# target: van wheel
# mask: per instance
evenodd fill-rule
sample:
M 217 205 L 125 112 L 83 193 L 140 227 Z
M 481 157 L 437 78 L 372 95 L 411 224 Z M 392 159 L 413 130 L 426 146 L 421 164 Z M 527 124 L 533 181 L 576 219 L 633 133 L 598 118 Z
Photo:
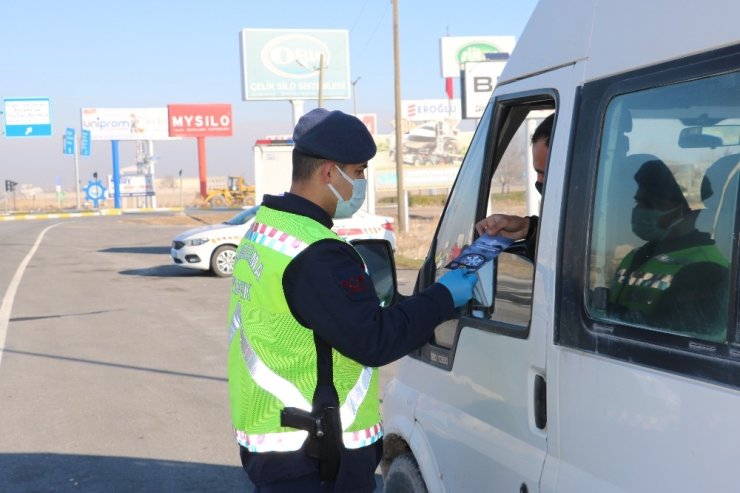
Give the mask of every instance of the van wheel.
M 406 453 L 395 458 L 389 467 L 386 475 L 384 479 L 385 493 L 427 493 L 427 489 L 417 463 L 412 454 Z
M 221 277 L 227 277 L 231 276 L 233 271 L 236 253 L 235 247 L 228 245 L 223 245 L 215 250 L 211 259 L 211 269 L 216 276 Z

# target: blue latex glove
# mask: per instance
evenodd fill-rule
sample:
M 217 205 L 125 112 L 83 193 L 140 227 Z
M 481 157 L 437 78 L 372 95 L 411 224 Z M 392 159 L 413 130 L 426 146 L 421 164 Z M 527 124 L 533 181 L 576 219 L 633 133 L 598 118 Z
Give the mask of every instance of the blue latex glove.
M 455 269 L 446 273 L 436 281 L 445 286 L 449 291 L 453 299 L 453 303 L 456 308 L 464 305 L 473 297 L 473 288 L 477 281 L 477 276 L 473 273 L 468 273 L 466 269 Z

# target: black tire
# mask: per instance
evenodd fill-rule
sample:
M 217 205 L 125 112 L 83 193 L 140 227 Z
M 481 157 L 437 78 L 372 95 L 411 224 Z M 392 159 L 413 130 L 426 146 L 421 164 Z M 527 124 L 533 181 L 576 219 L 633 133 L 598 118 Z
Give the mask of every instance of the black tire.
M 389 467 L 384 479 L 385 493 L 427 493 L 427 489 L 417 463 L 412 454 L 406 453 L 395 458 Z
M 217 195 L 211 199 L 210 204 L 212 207 L 216 208 L 225 206 L 227 202 L 225 197 L 222 195 Z
M 230 277 L 233 271 L 236 253 L 236 248 L 231 245 L 224 245 L 217 248 L 212 255 L 210 264 L 211 266 L 211 270 L 217 277 Z

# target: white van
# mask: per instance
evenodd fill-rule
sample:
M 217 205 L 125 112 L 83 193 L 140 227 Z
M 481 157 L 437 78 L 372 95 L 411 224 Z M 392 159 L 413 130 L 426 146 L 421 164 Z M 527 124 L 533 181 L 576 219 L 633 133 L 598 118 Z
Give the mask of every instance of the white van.
M 447 203 L 417 283 L 421 290 L 445 272 L 445 264 L 475 238 L 474 223 L 492 213 L 527 213 L 511 197 L 499 191 L 497 173 L 514 144 L 532 113 L 555 112 L 534 263 L 514 249 L 499 255 L 494 272 L 479 282 L 490 283 L 493 299 L 471 302 L 456 319 L 438 326 L 432 341 L 419 351 L 403 359 L 383 398 L 385 456 L 383 466 L 387 491 L 474 492 L 685 492 L 740 491 L 737 469 L 740 446 L 740 326 L 738 181 L 740 168 L 740 1 L 708 0 L 695 4 L 670 0 L 541 0 L 508 62 L 473 139 Z M 680 210 L 697 242 L 676 246 L 680 253 L 656 246 L 676 232 L 675 221 L 662 225 L 662 234 L 639 232 L 645 192 L 650 188 L 661 200 L 681 202 L 650 217 L 661 221 Z M 654 268 L 638 270 L 640 257 L 650 258 Z M 660 175 L 672 182 L 645 184 Z M 639 299 L 650 290 L 652 299 Z

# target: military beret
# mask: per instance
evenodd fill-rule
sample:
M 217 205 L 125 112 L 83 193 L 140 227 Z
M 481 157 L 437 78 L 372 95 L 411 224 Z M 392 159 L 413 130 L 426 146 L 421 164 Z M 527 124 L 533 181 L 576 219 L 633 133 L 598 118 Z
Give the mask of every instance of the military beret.
M 339 111 L 329 111 L 323 108 L 317 108 L 302 116 L 299 120 L 294 130 L 293 137 L 295 151 L 308 156 L 322 158 L 345 164 L 354 164 L 367 162 L 375 155 L 377 149 L 373 139 L 365 124 L 357 118 Z

